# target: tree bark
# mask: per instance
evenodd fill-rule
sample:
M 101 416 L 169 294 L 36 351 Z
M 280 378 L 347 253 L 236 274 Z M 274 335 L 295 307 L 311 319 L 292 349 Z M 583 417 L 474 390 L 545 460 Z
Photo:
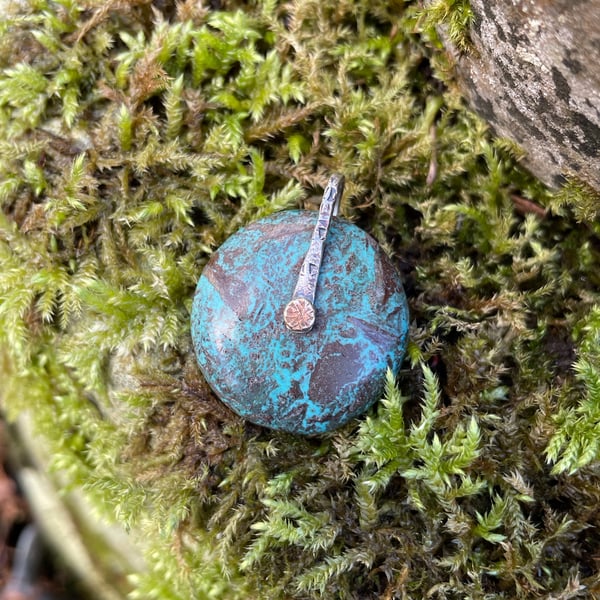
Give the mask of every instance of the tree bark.
M 456 73 L 459 86 L 476 112 L 486 119 L 498 135 L 517 141 L 527 153 L 524 163 L 537 177 L 552 187 L 558 187 L 566 176 L 574 176 L 600 191 L 600 0 L 516 0 L 508 1 L 470 0 L 475 17 L 471 32 L 473 51 L 456 55 Z

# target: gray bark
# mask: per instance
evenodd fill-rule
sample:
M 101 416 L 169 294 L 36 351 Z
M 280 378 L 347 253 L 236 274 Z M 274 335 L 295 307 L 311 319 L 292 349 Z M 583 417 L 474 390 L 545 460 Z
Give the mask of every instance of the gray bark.
M 459 85 L 475 111 L 488 121 L 498 135 L 508 137 L 518 142 L 527 153 L 524 163 L 537 177 L 552 187 L 558 187 L 566 176 L 575 176 L 600 191 L 600 0 L 470 0 L 476 18 L 470 33 L 475 51 L 456 55 L 456 73 Z

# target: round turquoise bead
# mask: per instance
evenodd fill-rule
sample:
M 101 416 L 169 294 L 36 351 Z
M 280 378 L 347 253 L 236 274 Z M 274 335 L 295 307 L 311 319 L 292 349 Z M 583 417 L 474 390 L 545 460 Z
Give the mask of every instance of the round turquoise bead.
M 210 259 L 200 278 L 193 301 L 191 331 L 198 362 L 205 378 L 222 401 L 244 418 L 270 428 L 311 435 L 323 433 L 340 426 L 361 413 L 381 396 L 388 367 L 398 372 L 405 351 L 408 328 L 407 302 L 398 273 L 387 256 L 372 238 L 359 228 L 341 219 L 333 218 L 327 239 L 317 285 L 315 305 L 316 319 L 313 329 L 306 333 L 292 332 L 284 325 L 283 310 L 290 299 L 317 220 L 317 213 L 310 211 L 285 211 L 255 222 L 230 237 Z

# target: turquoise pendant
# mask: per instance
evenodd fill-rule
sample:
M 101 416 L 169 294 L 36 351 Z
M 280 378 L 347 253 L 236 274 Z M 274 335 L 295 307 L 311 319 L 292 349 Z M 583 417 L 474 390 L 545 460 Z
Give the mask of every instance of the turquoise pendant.
M 335 216 L 343 190 L 343 177 L 333 176 L 325 192 L 320 211 L 288 211 L 275 214 L 250 224 L 229 238 L 210 259 L 200 278 L 193 302 L 191 321 L 192 337 L 199 365 L 206 380 L 221 400 L 242 417 L 265 427 L 308 435 L 320 434 L 335 429 L 360 414 L 381 397 L 388 367 L 397 374 L 406 348 L 408 328 L 407 302 L 398 273 L 388 257 L 372 238 L 359 228 Z

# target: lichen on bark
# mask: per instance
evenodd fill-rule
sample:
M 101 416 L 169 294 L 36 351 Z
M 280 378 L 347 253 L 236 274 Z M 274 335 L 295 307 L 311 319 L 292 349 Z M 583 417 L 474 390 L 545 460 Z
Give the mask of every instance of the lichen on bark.
M 472 19 L 467 30 L 469 41 L 468 47 L 453 35 L 451 25 L 442 25 L 448 51 L 454 53 L 454 74 L 456 81 L 474 109 L 493 127 L 497 135 L 512 138 L 526 151 L 523 162 L 539 178 L 554 189 L 563 186 L 566 178 L 575 178 L 600 192 L 600 141 L 600 115 L 597 108 L 600 104 L 600 50 L 598 44 L 600 33 L 600 2 L 593 0 L 578 2 L 563 0 L 551 3 L 535 0 L 520 0 L 509 3 L 492 3 L 481 0 L 470 0 Z

